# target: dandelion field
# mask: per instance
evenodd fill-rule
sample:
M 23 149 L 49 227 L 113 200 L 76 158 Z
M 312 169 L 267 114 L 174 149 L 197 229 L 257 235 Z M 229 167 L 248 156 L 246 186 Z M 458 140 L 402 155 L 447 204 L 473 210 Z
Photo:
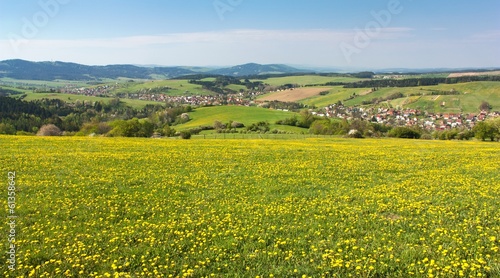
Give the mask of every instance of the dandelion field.
M 500 277 L 500 148 L 498 143 L 378 139 L 354 140 L 325 138 L 278 140 L 164 140 L 121 138 L 53 138 L 0 136 L 0 165 L 5 187 L 0 203 L 7 212 L 7 172 L 16 171 L 16 269 L 11 271 L 3 263 L 0 276 L 6 277 L 330 277 Z M 7 234 L 9 228 L 6 220 L 1 229 L 4 252 L 8 250 Z

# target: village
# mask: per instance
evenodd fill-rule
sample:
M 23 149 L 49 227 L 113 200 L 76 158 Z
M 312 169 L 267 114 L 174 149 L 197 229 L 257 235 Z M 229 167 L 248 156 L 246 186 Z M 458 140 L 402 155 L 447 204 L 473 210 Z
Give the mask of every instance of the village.
M 417 127 L 428 131 L 441 130 L 445 130 L 455 128 L 471 130 L 477 122 L 483 121 L 489 118 L 493 118 L 500 117 L 500 112 L 495 112 L 481 111 L 477 114 L 473 113 L 431 113 L 414 109 L 377 108 L 347 107 L 338 104 L 334 104 L 322 109 L 322 112 L 311 112 L 315 115 L 320 117 L 339 118 L 349 120 L 360 118 L 375 123 L 384 124 L 392 126 L 398 126 Z
M 323 108 L 311 108 L 310 110 L 313 115 L 320 117 L 337 118 L 349 120 L 356 119 L 361 119 L 376 123 L 394 126 L 398 126 L 417 127 L 428 131 L 441 130 L 445 130 L 455 128 L 471 130 L 477 122 L 500 116 L 500 112 L 491 112 L 483 110 L 477 113 L 432 113 L 415 109 L 401 109 L 382 107 L 377 108 L 371 107 L 367 108 L 363 107 L 347 107 L 340 103 L 336 103 Z M 255 99 L 260 95 L 265 94 L 265 92 L 235 93 L 237 94 L 197 95 L 192 93 L 182 96 L 173 96 L 162 93 L 152 93 L 146 90 L 127 94 L 120 94 L 119 97 L 126 98 L 166 103 L 174 106 L 179 105 L 204 106 L 234 105 L 247 106 L 259 106 L 268 108 L 267 102 L 260 102 Z M 110 84 L 91 88 L 67 88 L 60 91 L 61 93 L 100 97 L 106 97 L 113 98 L 118 96 L 110 92 L 116 88 Z

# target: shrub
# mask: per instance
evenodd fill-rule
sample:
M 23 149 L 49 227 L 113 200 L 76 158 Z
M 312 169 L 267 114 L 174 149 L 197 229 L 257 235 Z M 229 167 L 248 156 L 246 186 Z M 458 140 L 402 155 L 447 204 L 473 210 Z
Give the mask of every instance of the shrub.
M 363 134 L 360 131 L 353 129 L 351 130 L 350 130 L 347 136 L 347 137 L 352 138 L 363 138 Z
M 182 131 L 180 132 L 180 136 L 182 139 L 186 139 L 186 140 L 191 138 L 191 133 L 188 131 Z
M 391 137 L 399 138 L 418 139 L 420 138 L 421 134 L 420 132 L 411 128 L 405 127 L 395 127 L 388 132 L 388 136 Z
M 0 123 L 0 134 L 3 134 L 12 135 L 16 134 L 16 130 L 14 126 L 10 124 Z
M 234 128 L 242 128 L 246 126 L 244 124 L 239 122 L 234 121 L 231 123 L 231 127 Z
M 421 137 L 421 139 L 426 140 L 431 140 L 433 139 L 431 134 L 426 133 L 425 135 L 424 133 Z
M 474 133 L 471 131 L 463 131 L 458 133 L 457 138 L 459 140 L 470 140 L 473 136 L 474 138 Z
M 21 136 L 32 136 L 36 134 L 34 134 L 29 132 L 23 131 L 18 131 L 17 130 L 16 135 Z
M 262 121 L 261 122 L 255 123 L 251 125 L 246 128 L 247 131 L 264 133 L 270 130 L 269 123 Z

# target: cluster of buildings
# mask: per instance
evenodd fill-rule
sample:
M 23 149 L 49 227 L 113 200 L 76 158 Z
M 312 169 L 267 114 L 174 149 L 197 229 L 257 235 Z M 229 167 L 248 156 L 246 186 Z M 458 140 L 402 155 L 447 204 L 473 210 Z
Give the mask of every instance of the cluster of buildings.
M 156 101 L 167 103 L 177 104 L 182 105 L 205 106 L 216 105 L 249 105 L 251 101 L 244 99 L 242 95 L 201 95 L 179 96 L 171 96 L 163 94 L 138 94 L 136 98 L 141 100 Z
M 183 105 L 203 106 L 214 105 L 250 105 L 251 101 L 245 98 L 244 94 L 242 93 L 226 95 L 195 95 L 173 96 L 162 93 L 152 93 L 146 90 L 136 92 L 127 94 L 119 94 L 117 95 L 110 92 L 118 87 L 110 85 L 104 85 L 91 88 L 65 88 L 60 90 L 61 93 L 79 95 L 102 97 L 117 97 L 142 100 L 176 104 Z
M 60 90 L 61 93 L 79 95 L 81 95 L 99 97 L 113 97 L 110 93 L 111 90 L 116 89 L 116 87 L 112 85 L 103 85 L 101 86 L 85 88 L 80 88 L 66 87 Z
M 455 128 L 460 128 L 469 129 L 473 128 L 476 123 L 491 118 L 500 117 L 500 112 L 494 112 L 482 111 L 478 113 L 430 113 L 414 109 L 375 108 L 345 107 L 341 105 L 333 104 L 323 109 L 322 112 L 312 112 L 318 116 L 346 119 L 349 120 L 357 118 L 362 119 L 376 123 L 400 126 L 418 127 L 428 130 L 445 130 Z

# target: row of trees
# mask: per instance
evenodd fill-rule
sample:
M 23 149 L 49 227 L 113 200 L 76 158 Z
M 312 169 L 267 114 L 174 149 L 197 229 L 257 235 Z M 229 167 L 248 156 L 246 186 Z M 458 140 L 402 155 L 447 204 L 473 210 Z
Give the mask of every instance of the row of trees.
M 488 139 L 492 141 L 500 141 L 500 118 L 494 118 L 496 119 L 492 119 L 482 122 L 478 122 L 474 127 L 472 131 L 474 132 L 476 138 L 484 141 Z
M 125 134 L 136 134 L 133 136 L 142 136 L 150 133 L 151 128 L 147 126 L 137 129 L 137 122 L 129 122 L 133 127 L 128 127 L 122 123 L 118 123 L 117 119 L 126 122 L 132 119 L 146 119 L 153 127 L 153 131 L 161 133 L 170 133 L 164 131 L 175 125 L 189 121 L 188 113 L 192 111 L 192 106 L 168 107 L 164 105 L 148 105 L 141 109 L 133 109 L 118 99 L 112 99 L 108 102 L 101 101 L 95 102 L 84 102 L 80 101 L 70 104 L 58 99 L 45 99 L 29 102 L 9 97 L 0 97 L 0 134 L 37 133 L 42 126 L 51 124 L 56 126 L 63 132 L 76 133 L 78 132 L 104 134 L 116 127 L 102 129 L 104 125 L 109 125 L 113 122 L 117 122 L 119 129 L 123 129 Z M 86 132 L 96 127 L 101 124 L 96 132 Z M 135 129 L 147 131 L 141 133 Z
M 309 133 L 320 135 L 345 135 L 349 137 L 354 137 L 358 138 L 367 137 L 385 137 L 383 136 L 398 138 L 419 139 L 460 140 L 469 140 L 474 137 L 483 141 L 487 140 L 496 141 L 500 141 L 500 117 L 482 122 L 478 122 L 472 130 L 455 128 L 448 130 L 430 132 L 414 127 L 393 127 L 358 119 L 352 121 L 342 120 L 318 119 L 313 122 L 309 129 Z
M 492 76 L 465 76 L 449 78 L 442 78 L 438 77 L 432 78 L 419 78 L 397 79 L 381 79 L 369 80 L 344 84 L 344 88 L 367 88 L 394 87 L 408 87 L 427 86 L 431 86 L 441 84 L 452 84 L 469 82 L 482 81 L 500 81 L 500 76 L 490 75 Z
M 474 137 L 483 141 L 489 139 L 492 141 L 496 140 L 500 140 L 500 118 L 491 119 L 483 122 L 478 122 L 472 130 L 464 129 L 454 129 L 442 131 L 436 131 L 432 134 L 427 131 L 414 127 L 395 127 L 359 119 L 348 121 L 344 119 L 331 119 L 313 116 L 309 111 L 302 111 L 299 115 L 283 120 L 277 121 L 276 124 L 301 127 L 309 129 L 309 133 L 317 135 L 342 135 L 359 138 L 366 137 L 383 137 L 385 136 L 399 138 L 411 138 L 416 139 L 421 138 L 425 139 L 458 140 L 468 140 Z
M 401 92 L 397 92 L 385 97 L 373 98 L 372 100 L 368 101 L 362 101 L 362 105 L 377 104 L 384 101 L 392 100 L 405 97 Z
M 192 79 L 187 82 L 194 84 L 201 85 L 205 89 L 220 94 L 224 94 L 233 93 L 235 92 L 231 90 L 224 87 L 231 85 L 241 85 L 245 86 L 249 90 L 261 90 L 265 87 L 261 81 L 255 81 L 253 82 L 248 79 L 242 81 L 238 78 L 229 76 L 216 76 L 214 81 L 205 81 L 197 79 L 199 78 L 204 78 L 204 75 L 199 75 L 196 79 Z
M 436 131 L 432 133 L 432 138 L 442 140 L 469 140 L 474 137 L 479 140 L 486 141 L 486 140 L 495 141 L 500 141 L 500 118 L 496 118 L 494 119 L 490 119 L 486 121 L 476 123 L 472 130 L 454 128 L 449 130 L 440 131 Z

